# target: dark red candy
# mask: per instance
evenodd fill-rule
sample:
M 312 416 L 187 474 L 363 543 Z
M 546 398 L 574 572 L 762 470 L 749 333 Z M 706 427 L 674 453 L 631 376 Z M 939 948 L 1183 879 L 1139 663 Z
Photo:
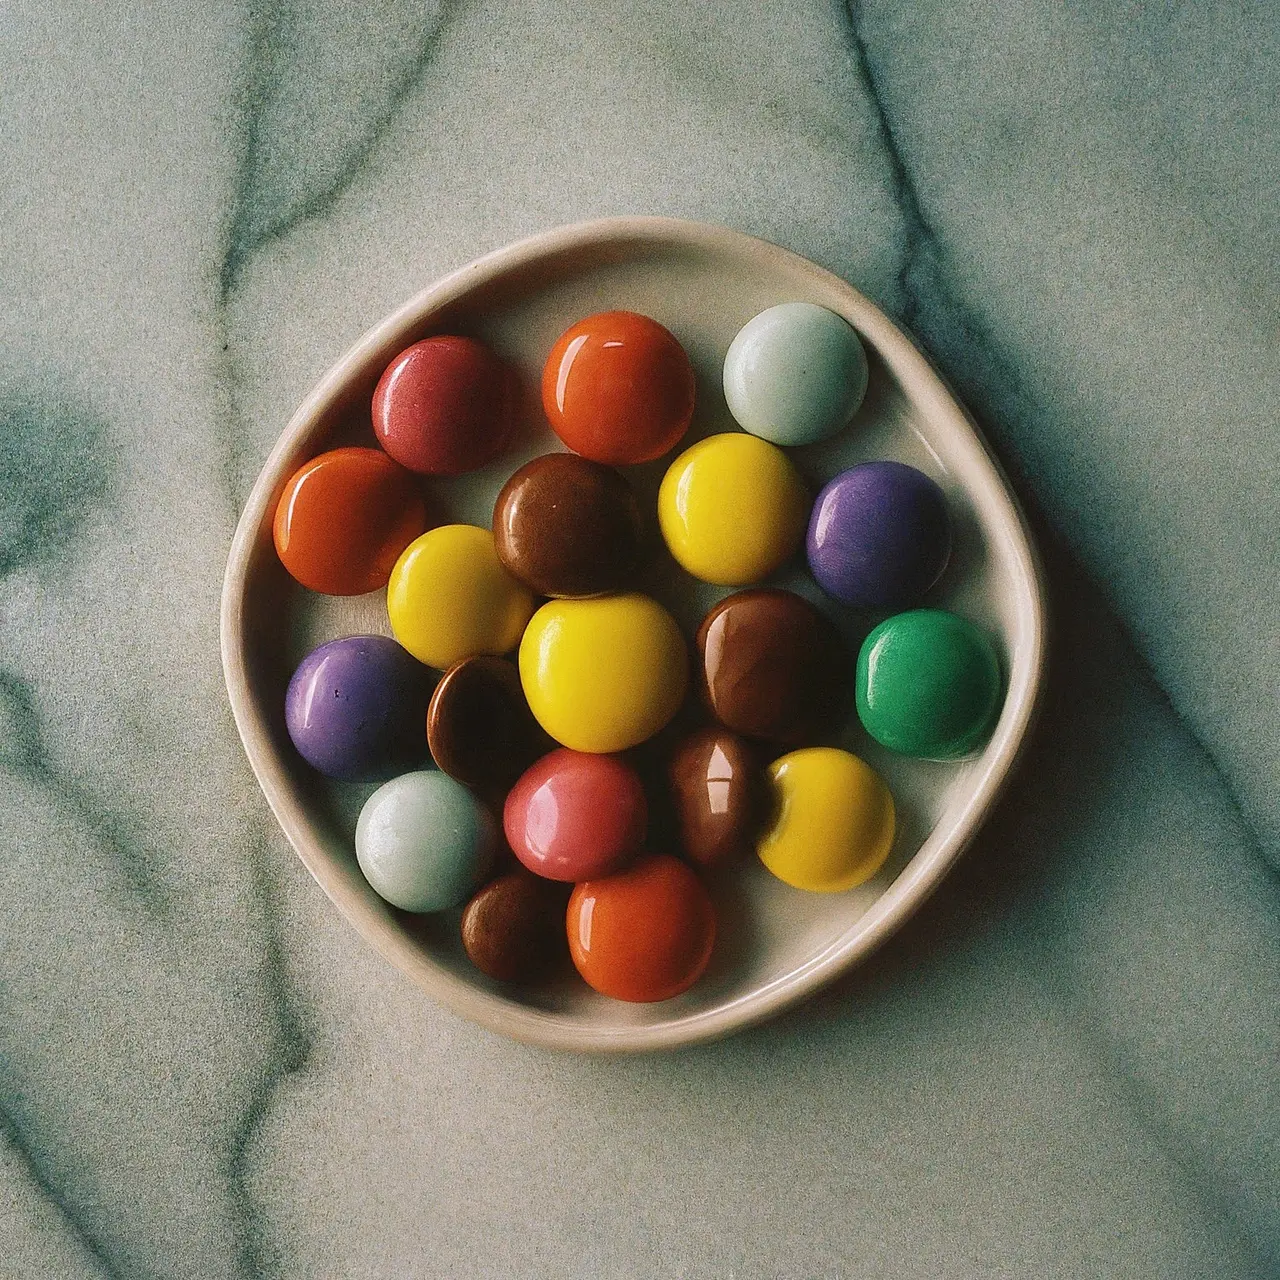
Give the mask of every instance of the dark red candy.
M 470 337 L 440 335 L 416 343 L 397 355 L 382 375 L 373 394 L 372 413 L 374 431 L 386 452 L 404 467 L 422 474 L 458 475 L 486 465 L 504 451 L 514 433 L 518 416 L 519 384 L 514 372 L 487 345 Z

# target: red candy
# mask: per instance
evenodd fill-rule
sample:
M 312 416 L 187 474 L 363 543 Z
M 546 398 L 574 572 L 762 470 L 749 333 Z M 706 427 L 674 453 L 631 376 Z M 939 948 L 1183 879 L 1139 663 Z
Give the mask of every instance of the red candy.
M 543 369 L 542 390 L 543 407 L 554 431 L 570 449 L 587 458 L 614 466 L 655 460 L 675 446 L 687 431 L 694 409 L 695 377 L 688 357 L 674 335 L 651 318 L 622 310 L 592 315 L 569 328 L 556 342 Z
M 562 881 L 579 881 L 615 872 L 638 852 L 647 833 L 647 804 L 640 779 L 633 769 L 617 756 L 583 753 L 561 748 L 543 757 L 525 772 L 509 793 L 504 808 L 504 830 L 514 854 L 529 870 L 545 878 Z
M 374 430 L 386 453 L 410 470 L 424 474 L 457 475 L 485 466 L 505 449 L 515 430 L 520 392 L 515 374 L 485 344 L 468 337 L 438 336 L 419 341 L 399 354 L 385 370 L 373 394 L 372 413 Z
M 666 855 L 649 855 L 629 868 L 611 876 L 578 884 L 571 895 L 566 917 L 570 953 L 576 968 L 591 988 L 604 995 L 630 1002 L 657 1002 L 680 994 L 695 982 L 707 966 L 714 943 L 717 922 L 713 903 L 698 877 L 685 863 Z

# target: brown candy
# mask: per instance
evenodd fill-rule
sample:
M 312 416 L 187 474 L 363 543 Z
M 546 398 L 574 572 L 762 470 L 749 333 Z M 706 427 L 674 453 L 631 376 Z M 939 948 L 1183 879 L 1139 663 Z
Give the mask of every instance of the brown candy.
M 487 797 L 501 797 L 532 762 L 551 747 L 529 710 L 515 665 L 503 658 L 478 656 L 463 660 L 449 669 L 436 687 L 427 712 L 427 742 L 435 762 L 442 771 Z
M 751 750 L 743 740 L 724 728 L 708 727 L 685 739 L 675 750 L 669 766 L 669 777 L 681 843 L 686 856 L 705 869 L 725 865 L 742 857 L 751 850 L 764 805 L 763 779 Z
M 472 963 L 489 977 L 506 982 L 530 982 L 545 976 L 568 952 L 565 918 L 571 885 L 548 881 L 521 869 L 496 878 L 476 893 L 464 910 L 461 921 L 462 944 Z
M 784 744 L 812 744 L 837 728 L 846 714 L 853 665 L 833 624 L 817 608 L 796 594 L 778 589 L 752 589 L 729 596 L 706 614 L 695 639 L 701 660 L 700 683 L 703 698 L 718 722 L 746 736 Z
M 506 570 L 541 594 L 561 598 L 581 598 L 622 589 L 632 582 L 642 560 L 644 528 L 639 504 L 627 481 L 614 469 L 571 453 L 553 453 L 534 459 L 513 474 L 499 494 L 494 508 L 493 527 L 497 553 Z

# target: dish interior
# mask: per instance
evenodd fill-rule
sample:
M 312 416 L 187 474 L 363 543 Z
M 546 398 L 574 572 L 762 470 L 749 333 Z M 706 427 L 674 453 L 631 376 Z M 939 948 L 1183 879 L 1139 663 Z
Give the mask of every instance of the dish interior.
M 254 767 L 275 812 L 308 867 L 340 908 L 380 951 L 439 998 L 489 1026 L 544 1043 L 601 1048 L 640 1048 L 712 1036 L 772 1012 L 836 975 L 889 934 L 932 889 L 979 825 L 1025 734 L 1039 678 L 1043 646 L 1042 605 L 1035 561 L 1016 507 L 973 426 L 915 349 L 879 311 L 848 286 L 789 253 L 734 233 L 658 220 L 631 220 L 625 224 L 593 224 L 485 259 L 430 290 L 365 337 L 304 403 L 271 457 L 248 504 L 229 570 L 224 635 L 233 705 Z M 283 723 L 284 691 L 297 661 L 323 640 L 361 632 L 390 634 L 383 592 L 348 599 L 315 595 L 294 584 L 275 559 L 270 528 L 276 497 L 291 472 L 306 459 L 337 444 L 374 444 L 369 414 L 371 392 L 385 364 L 408 343 L 434 333 L 459 332 L 483 338 L 520 371 L 527 401 L 523 434 L 515 450 L 481 472 L 425 485 L 438 520 L 489 526 L 496 493 L 518 465 L 561 446 L 542 419 L 538 390 L 543 361 L 557 336 L 572 322 L 597 310 L 630 309 L 652 316 L 672 330 L 690 356 L 698 378 L 697 411 L 685 445 L 715 432 L 736 430 L 719 384 L 723 356 L 740 326 L 765 307 L 791 300 L 811 300 L 841 313 L 860 331 L 871 363 L 868 394 L 851 427 L 828 443 L 789 451 L 814 491 L 840 470 L 867 459 L 897 459 L 922 469 L 944 488 L 955 524 L 954 551 L 944 578 L 923 603 L 957 611 L 993 635 L 1009 686 L 1000 723 L 982 754 L 956 764 L 906 759 L 876 746 L 851 713 L 841 743 L 880 771 L 894 795 L 899 823 L 893 852 L 882 871 L 862 887 L 834 895 L 805 894 L 776 880 L 754 859 L 711 880 L 721 926 L 711 969 L 687 994 L 656 1005 L 629 1005 L 597 996 L 573 976 L 528 990 L 494 984 L 469 965 L 458 939 L 458 912 L 414 919 L 389 907 L 368 888 L 356 865 L 352 841 L 356 814 L 373 787 L 331 783 L 317 776 L 294 754 Z M 656 532 L 656 488 L 672 456 L 626 471 L 653 523 L 654 556 L 642 586 L 670 608 L 690 639 L 705 610 L 730 591 L 693 582 L 671 562 Z M 770 583 L 795 590 L 824 608 L 846 636 L 851 666 L 864 634 L 885 615 L 844 609 L 823 597 L 800 558 Z

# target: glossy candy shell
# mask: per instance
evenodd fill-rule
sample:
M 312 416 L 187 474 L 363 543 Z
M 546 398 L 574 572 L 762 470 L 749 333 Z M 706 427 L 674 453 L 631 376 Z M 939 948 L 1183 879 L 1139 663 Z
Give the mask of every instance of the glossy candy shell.
M 694 871 L 678 860 L 666 855 L 649 855 L 630 868 L 612 876 L 576 885 L 566 911 L 569 949 L 575 967 L 593 989 L 618 1000 L 645 1004 L 669 999 L 688 989 L 701 976 L 709 961 L 716 936 L 716 913 L 709 895 Z
M 421 771 L 404 774 L 384 784 L 363 804 L 355 832 L 355 848 L 360 867 L 374 891 L 394 905 L 409 912 L 435 912 L 461 904 L 483 879 L 493 861 L 497 845 L 497 827 L 491 815 L 460 783 L 437 771 Z
M 779 758 L 769 768 L 772 816 L 758 843 L 759 858 L 771 872 L 790 886 L 813 892 L 843 892 L 865 882 L 882 867 L 890 851 L 895 834 L 895 806 L 887 785 L 863 760 L 843 750 L 821 747 L 802 749 Z
M 516 783 L 506 798 L 503 815 L 504 831 L 513 853 L 532 873 L 554 880 L 574 882 L 610 875 L 638 854 L 646 836 L 648 812 L 644 789 L 637 773 L 619 757 L 577 752 L 562 748 L 540 759 Z
M 707 868 L 724 866 L 743 858 L 754 848 L 754 838 L 765 813 L 763 775 L 754 752 L 745 741 L 723 728 L 711 727 L 699 731 L 684 740 L 674 750 L 667 770 L 682 852 L 697 865 Z
M 725 598 L 706 615 L 698 629 L 694 645 L 698 656 L 699 690 L 708 709 L 722 725 L 749 738 L 793 745 L 823 737 L 837 730 L 848 708 L 851 664 L 835 626 L 816 606 L 794 592 L 766 588 L 740 592 Z
M 493 535 L 487 529 L 455 524 L 434 529 L 411 543 L 394 566 L 388 586 L 386 607 L 395 638 L 421 662 L 442 670 L 476 654 L 502 655 L 514 650 L 535 607 L 534 595 L 503 568 L 495 552 Z
M 858 657 L 856 680 L 857 711 L 864 728 L 882 745 L 905 755 L 937 760 L 956 759 L 972 753 L 990 737 L 1003 703 L 1003 682 L 999 659 L 989 638 L 965 618 L 943 610 L 915 610 L 888 618 L 868 635 Z
M 813 506 L 806 542 L 807 561 L 815 579 L 827 594 L 846 604 L 861 608 L 902 609 L 916 605 L 941 577 L 951 552 L 952 532 L 945 496 L 936 482 L 917 469 L 894 461 L 875 461 L 844 471 L 825 485 Z
M 777 446 L 743 433 L 725 433 L 702 440 L 678 456 L 663 478 L 658 497 L 659 524 L 666 544 L 676 562 L 696 578 L 719 585 L 744 586 L 760 582 L 782 567 L 800 547 L 809 516 L 810 496 L 795 466 Z
M 498 556 L 508 571 L 541 595 L 565 598 L 584 598 L 633 586 L 644 550 L 644 520 L 637 497 L 624 477 L 614 469 L 573 454 L 555 453 L 536 458 L 514 473 L 502 489 L 494 506 L 493 528 Z
M 569 327 L 556 342 L 547 358 L 542 377 L 543 407 L 553 430 L 570 449 L 592 460 L 613 465 L 633 464 L 654 460 L 676 446 L 687 430 L 693 413 L 696 387 L 690 360 L 672 333 L 652 318 L 633 312 L 614 310 L 588 316 Z
M 846 320 L 828 309 L 805 301 L 778 304 L 753 317 L 735 336 L 724 359 L 723 389 L 731 414 L 745 430 L 784 447 L 800 446 L 826 440 L 847 426 L 862 401 L 868 382 L 867 357 L 856 333 Z
M 470 961 L 489 977 L 501 982 L 528 983 L 544 979 L 568 953 L 564 919 L 569 888 L 519 870 L 502 875 L 479 890 L 468 903 L 462 915 L 460 927 L 463 946 Z
M 328 595 L 358 595 L 384 587 L 401 552 L 427 528 L 426 504 L 415 477 L 378 449 L 347 447 L 328 451 L 310 460 L 289 479 L 278 502 L 272 529 L 277 554 L 291 575 L 306 588 Z
M 463 660 L 448 670 L 433 692 L 426 716 L 426 740 L 438 768 L 486 797 L 503 798 L 507 790 L 535 759 L 550 747 L 527 706 L 515 664 L 504 658 L 482 655 Z
M 637 593 L 583 601 L 554 601 L 542 606 L 529 623 L 520 645 L 519 667 L 526 698 L 540 725 L 558 742 L 577 751 L 605 753 L 624 751 L 650 738 L 669 722 L 683 701 L 688 679 L 688 661 L 684 639 L 672 616 L 651 598 Z
M 314 649 L 297 666 L 284 697 L 284 719 L 291 741 L 307 763 L 327 777 L 348 781 L 374 781 L 421 766 L 428 761 L 424 716 L 431 689 L 431 673 L 392 640 L 376 634 L 338 638 Z
M 520 391 L 513 371 L 485 344 L 471 337 L 440 334 L 414 344 L 391 360 L 374 391 L 372 401 L 373 428 L 386 453 L 411 471 L 434 475 L 459 475 L 484 466 L 505 450 L 515 430 Z

